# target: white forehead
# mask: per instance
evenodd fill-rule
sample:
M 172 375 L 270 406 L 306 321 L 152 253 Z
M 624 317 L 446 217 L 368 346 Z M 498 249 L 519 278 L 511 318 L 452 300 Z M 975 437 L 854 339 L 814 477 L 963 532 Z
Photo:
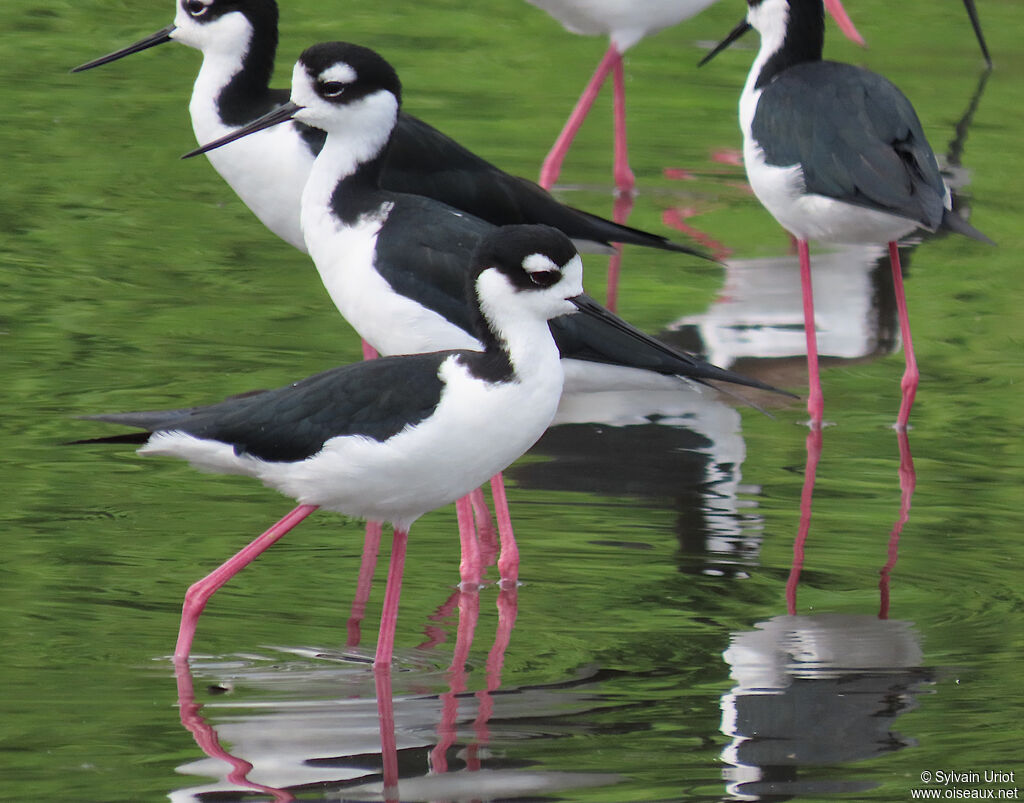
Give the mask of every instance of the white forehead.
M 338 82 L 348 84 L 355 82 L 358 76 L 355 70 L 349 65 L 345 63 L 336 63 L 321 73 L 319 77 L 326 82 Z
M 292 77 L 292 89 L 291 98 L 293 102 L 306 107 L 322 102 L 314 90 L 314 84 L 315 80 L 332 81 L 347 84 L 353 83 L 357 77 L 356 71 L 349 65 L 345 63 L 336 63 L 316 76 L 310 76 L 303 64 L 300 60 L 294 65 Z
M 540 253 L 534 253 L 525 257 L 522 263 L 523 269 L 528 273 L 533 273 L 560 270 L 560 267 L 553 262 L 548 256 Z

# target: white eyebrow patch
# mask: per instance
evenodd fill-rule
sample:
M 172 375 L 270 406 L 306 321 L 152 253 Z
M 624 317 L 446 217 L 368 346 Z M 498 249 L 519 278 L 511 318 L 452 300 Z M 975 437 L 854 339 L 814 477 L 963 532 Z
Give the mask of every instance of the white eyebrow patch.
M 345 63 L 336 63 L 319 74 L 319 79 L 324 82 L 337 82 L 347 84 L 353 83 L 357 78 L 357 73 L 351 66 Z
M 538 253 L 534 253 L 525 257 L 522 263 L 523 269 L 528 273 L 533 273 L 551 271 L 559 271 L 560 269 L 548 256 Z

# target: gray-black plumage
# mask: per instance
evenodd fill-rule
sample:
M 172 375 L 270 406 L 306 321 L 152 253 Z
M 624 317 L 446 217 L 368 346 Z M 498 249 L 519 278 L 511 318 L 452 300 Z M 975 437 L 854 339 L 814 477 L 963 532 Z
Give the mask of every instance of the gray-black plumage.
M 559 228 L 574 240 L 606 246 L 618 242 L 707 257 L 701 250 L 561 204 L 535 182 L 508 174 L 418 118 L 402 113 L 381 176 L 382 186 L 395 191 L 428 196 L 465 210 L 496 225 L 541 223 Z M 245 15 L 254 31 L 240 70 L 222 90 L 215 101 L 223 124 L 242 127 L 288 101 L 289 91 L 269 87 L 278 41 L 278 10 L 275 0 L 216 0 L 205 6 L 197 0 L 185 0 L 205 9 L 194 21 L 206 24 L 234 11 Z M 86 70 L 171 40 L 172 25 L 130 46 L 74 68 L 74 72 Z M 323 146 L 324 133 L 296 121 L 291 123 L 314 157 Z
M 575 250 L 563 234 L 550 227 L 524 225 L 494 229 L 476 245 L 472 259 L 473 269 L 463 277 L 461 288 L 478 339 L 484 344 L 484 351 L 453 350 L 391 357 L 337 367 L 274 390 L 255 391 L 207 406 L 171 410 L 95 415 L 88 419 L 134 427 L 144 432 L 85 440 L 76 443 L 145 443 L 154 432 L 183 432 L 198 438 L 232 445 L 237 455 L 248 455 L 268 461 L 298 462 L 319 453 L 327 439 L 354 434 L 382 442 L 432 416 L 447 389 L 439 368 L 453 355 L 472 377 L 492 384 L 517 380 L 505 346 L 482 313 L 474 291 L 475 281 L 483 269 L 496 268 L 505 274 L 512 286 L 523 292 L 549 287 L 562 278 L 560 271 L 527 273 L 518 267 L 529 254 L 542 253 L 556 266 L 565 266 L 575 255 Z M 585 317 L 596 314 L 583 299 L 573 301 Z
M 903 93 L 883 76 L 849 64 L 827 61 L 797 63 L 766 83 L 752 123 L 752 134 L 762 147 L 768 164 L 779 166 L 800 164 L 806 191 L 919 221 L 926 228 L 935 229 L 942 223 L 946 190 L 938 165 L 914 109 Z
M 766 165 L 778 167 L 799 166 L 805 195 L 818 195 L 912 220 L 929 230 L 945 228 L 988 243 L 989 239 L 946 207 L 948 192 L 935 156 L 913 106 L 900 89 L 883 76 L 858 66 L 823 59 L 824 35 L 824 8 L 821 0 L 788 0 L 789 13 L 783 42 L 762 64 L 752 88 L 761 92 L 751 123 L 751 135 L 762 151 Z M 752 27 L 744 20 L 701 63 L 706 62 Z M 757 7 L 762 0 L 747 0 L 750 7 Z
M 140 428 L 145 432 L 96 439 L 87 442 L 145 442 L 151 433 L 176 431 L 232 445 L 237 454 L 248 454 L 267 461 L 299 461 L 318 453 L 329 438 L 347 435 L 360 435 L 383 442 L 408 426 L 422 422 L 437 407 L 443 388 L 437 370 L 450 353 L 438 352 L 432 354 L 390 358 L 341 366 L 276 389 L 230 399 L 211 405 L 187 409 L 90 416 L 90 419 Z
M 381 178 L 395 130 L 381 132 L 379 150 L 367 155 L 345 175 L 339 176 L 331 191 L 329 201 L 333 218 L 349 227 L 366 219 L 383 220 L 374 239 L 371 270 L 383 278 L 393 292 L 435 313 L 465 332 L 474 335 L 470 306 L 466 304 L 464 290 L 474 249 L 495 225 L 429 197 L 395 192 L 381 186 Z M 636 329 L 589 298 L 592 317 L 564 316 L 548 322 L 562 357 L 645 370 L 702 381 L 709 379 L 772 390 L 771 386 L 717 367 L 665 345 Z M 326 74 L 336 64 L 346 64 L 357 77 L 344 88 L 329 86 L 333 81 L 312 80 L 319 100 L 342 107 L 367 94 L 388 93 L 400 104 L 401 87 L 393 68 L 374 51 L 351 43 L 334 42 L 315 45 L 303 52 L 300 62 L 312 78 Z M 291 101 L 244 128 L 192 152 L 188 155 L 203 153 L 273 125 L 288 121 L 304 108 Z M 349 320 L 360 331 L 360 321 Z M 330 268 L 317 264 L 322 273 Z

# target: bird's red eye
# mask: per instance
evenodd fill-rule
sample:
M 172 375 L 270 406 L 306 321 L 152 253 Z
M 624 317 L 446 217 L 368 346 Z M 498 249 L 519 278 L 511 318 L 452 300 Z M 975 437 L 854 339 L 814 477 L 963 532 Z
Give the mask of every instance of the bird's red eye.
M 543 288 L 552 287 L 561 277 L 561 272 L 554 270 L 549 270 L 545 271 L 537 271 L 529 274 L 531 281 L 536 285 Z

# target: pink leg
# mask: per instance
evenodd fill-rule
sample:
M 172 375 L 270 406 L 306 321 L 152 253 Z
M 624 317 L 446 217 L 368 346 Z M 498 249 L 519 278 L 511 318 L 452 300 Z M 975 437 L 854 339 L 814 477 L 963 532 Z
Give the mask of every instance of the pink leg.
M 546 189 L 550 189 L 558 179 L 562 163 L 574 138 L 592 106 L 603 83 L 616 60 L 621 61 L 621 55 L 610 45 L 578 101 L 557 139 L 543 163 L 538 184 Z
M 804 482 L 801 495 L 799 530 L 793 546 L 793 560 L 786 587 L 787 610 L 790 616 L 796 614 L 796 593 L 803 564 L 805 543 L 808 535 L 811 518 L 813 494 L 816 478 L 816 472 L 822 449 L 822 429 L 813 427 L 806 438 L 806 449 L 807 453 Z
M 712 237 L 708 234 L 688 224 L 685 220 L 698 214 L 698 210 L 692 207 L 678 207 L 663 211 L 662 222 L 666 225 L 674 228 L 693 238 L 697 243 L 710 249 L 712 258 L 721 262 L 733 253 L 732 249 Z
M 380 522 L 366 522 L 365 537 L 356 592 L 347 626 L 348 636 L 346 645 L 351 648 L 359 645 L 361 638 L 360 623 L 364 617 L 367 602 L 369 598 L 374 573 L 378 556 L 382 531 L 382 526 Z
M 393 542 L 377 647 L 374 662 L 374 668 L 390 667 L 392 658 L 406 551 L 408 536 L 408 532 L 395 528 L 393 536 Z
M 466 690 L 467 682 L 466 664 L 473 640 L 479 616 L 479 595 L 477 590 L 459 592 L 459 621 L 452 661 L 448 670 L 449 690 L 441 695 L 442 707 L 441 719 L 438 725 L 438 741 L 430 754 L 430 765 L 434 773 L 443 773 L 447 771 L 447 752 L 455 742 L 457 731 L 457 720 L 459 702 L 458 695 Z
M 635 177 L 628 164 L 628 150 L 626 136 L 625 93 L 622 55 L 616 51 L 617 57 L 613 65 L 614 149 L 614 160 L 613 175 L 615 183 L 620 193 L 625 194 L 632 194 L 635 184 Z
M 498 525 L 501 547 L 501 553 L 498 562 L 499 577 L 503 583 L 510 584 L 514 587 L 518 580 L 519 562 L 519 553 L 513 530 L 502 473 L 493 476 L 491 480 L 491 488 Z
M 393 698 L 390 665 L 376 667 L 374 672 L 381 744 L 383 792 L 384 800 L 390 803 L 399 800 L 398 787 L 399 776 L 395 730 Z
M 489 720 L 493 714 L 494 704 L 492 693 L 500 687 L 504 659 L 517 615 L 517 588 L 502 588 L 498 596 L 497 605 L 499 616 L 495 639 L 486 659 L 486 689 L 475 693 L 478 700 L 478 714 L 474 723 L 474 728 L 479 744 L 486 745 L 489 741 Z
M 362 339 L 361 343 L 363 356 L 363 360 L 370 360 L 377 359 L 379 356 L 378 352 L 366 341 Z
M 622 257 L 622 244 L 615 244 L 615 251 L 609 259 L 606 304 L 609 310 L 615 312 L 617 304 L 617 295 Z M 633 195 L 629 193 L 620 193 L 616 197 L 613 204 L 613 220 L 617 223 L 625 223 L 633 208 Z
M 198 620 L 209 598 L 224 584 L 300 522 L 318 508 L 314 505 L 299 505 L 270 528 L 208 575 L 195 583 L 187 590 L 184 601 L 180 627 L 174 655 L 175 661 L 185 661 L 189 655 Z
M 901 493 L 901 501 L 898 519 L 891 530 L 887 550 L 887 562 L 880 571 L 879 589 L 880 595 L 879 619 L 887 619 L 889 611 L 890 577 L 898 558 L 898 547 L 902 530 L 908 519 L 912 498 L 916 485 L 916 473 L 913 461 L 907 431 L 897 432 L 900 460 L 899 478 Z
M 911 337 L 911 330 L 908 315 L 897 243 L 889 242 L 889 249 L 898 314 L 906 365 L 901 384 L 902 400 L 895 429 L 903 431 L 907 429 L 910 412 L 913 405 L 919 381 L 919 375 Z
M 296 798 L 286 790 L 260 784 L 248 779 L 248 774 L 254 769 L 252 764 L 230 753 L 221 746 L 218 735 L 214 727 L 207 723 L 201 713 L 202 705 L 195 701 L 192 678 L 187 662 L 175 662 L 175 669 L 178 694 L 179 714 L 181 723 L 191 734 L 202 751 L 211 758 L 222 760 L 233 768 L 225 777 L 229 783 L 269 794 L 276 803 L 291 803 Z
M 472 507 L 473 515 L 481 551 L 481 568 L 491 565 L 496 561 L 498 551 L 498 539 L 482 487 L 468 494 Z
M 482 574 L 482 563 L 480 549 L 474 528 L 472 506 L 469 496 L 457 499 L 456 506 L 461 548 L 460 573 L 460 579 L 463 590 L 477 589 L 480 585 Z
M 797 241 L 803 297 L 804 321 L 807 350 L 807 358 L 809 378 L 809 393 L 807 407 L 810 417 L 811 428 L 821 428 L 823 418 L 823 396 L 820 382 L 816 333 L 815 329 L 813 295 L 808 242 L 801 239 Z
M 856 44 L 864 47 L 865 43 L 863 38 L 857 30 L 844 9 L 840 0 L 825 0 L 824 5 L 839 27 L 846 37 Z

